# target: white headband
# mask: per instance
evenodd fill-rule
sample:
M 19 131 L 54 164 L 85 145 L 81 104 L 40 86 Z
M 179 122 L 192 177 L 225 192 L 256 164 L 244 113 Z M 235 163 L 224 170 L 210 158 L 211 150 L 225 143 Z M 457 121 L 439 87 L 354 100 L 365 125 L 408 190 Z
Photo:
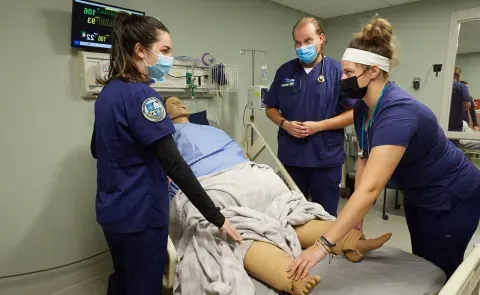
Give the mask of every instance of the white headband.
M 385 72 L 389 72 L 390 64 L 390 59 L 380 55 L 370 52 L 362 50 L 350 48 L 347 48 L 342 58 L 345 61 L 349 61 L 365 65 L 376 65 Z

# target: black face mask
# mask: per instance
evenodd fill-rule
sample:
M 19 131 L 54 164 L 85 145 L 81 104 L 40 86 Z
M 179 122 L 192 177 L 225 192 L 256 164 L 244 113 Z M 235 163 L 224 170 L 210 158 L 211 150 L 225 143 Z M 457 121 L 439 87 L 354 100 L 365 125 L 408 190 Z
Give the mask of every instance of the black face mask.
M 365 72 L 358 76 L 353 76 L 349 78 L 341 80 L 340 83 L 340 88 L 344 95 L 345 95 L 349 98 L 354 99 L 363 99 L 363 98 L 366 94 L 368 90 L 368 87 L 371 81 L 367 84 L 367 86 L 360 88 L 358 84 L 358 78 L 362 76 Z

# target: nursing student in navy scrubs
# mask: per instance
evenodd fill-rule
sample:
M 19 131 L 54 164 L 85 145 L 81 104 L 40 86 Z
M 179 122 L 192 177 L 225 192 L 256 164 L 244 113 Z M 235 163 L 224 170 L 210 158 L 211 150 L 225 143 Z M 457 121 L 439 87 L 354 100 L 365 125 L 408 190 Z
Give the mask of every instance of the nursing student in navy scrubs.
M 115 271 L 109 280 L 107 295 L 161 295 L 168 234 L 168 216 L 169 206 L 168 175 L 181 189 L 207 220 L 238 241 L 242 239 L 235 229 L 215 205 L 205 192 L 190 169 L 181 156 L 172 137 L 175 129 L 165 110 L 164 103 L 160 97 L 149 85 L 152 79 L 160 79 L 167 74 L 172 65 L 173 60 L 171 56 L 172 42 L 168 29 L 158 20 L 152 17 L 132 15 L 120 13 L 116 17 L 112 33 L 112 46 L 108 79 L 95 104 L 95 120 L 91 146 L 92 155 L 97 159 L 97 185 L 96 204 L 97 220 L 103 229 L 111 254 Z
M 454 79 L 452 89 L 451 105 L 450 109 L 448 130 L 451 131 L 463 132 L 463 126 L 464 114 L 470 109 L 471 105 L 471 98 L 469 92 L 468 87 L 461 82 L 462 72 L 461 68 L 456 67 L 454 73 Z M 451 140 L 457 147 L 459 144 L 459 140 Z M 467 113 L 467 123 L 469 122 Z
M 450 277 L 462 261 L 467 246 L 478 225 L 480 214 L 480 171 L 447 138 L 438 123 L 435 114 L 419 101 L 393 83 L 389 82 L 389 75 L 391 68 L 395 63 L 395 52 L 392 44 L 393 32 L 391 24 L 384 19 L 378 18 L 366 25 L 351 42 L 342 59 L 343 74 L 341 84 L 342 90 L 347 96 L 363 98 L 354 107 L 354 122 L 360 149 L 356 175 L 357 188 L 329 231 L 322 236 L 317 245 L 306 250 L 294 261 L 288 270 L 296 278 L 305 276 L 312 266 L 324 258 L 334 244 L 338 241 L 356 224 L 364 217 L 390 178 L 396 183 L 405 196 L 405 213 L 411 239 L 413 253 L 430 261 L 445 271 L 446 275 Z
M 293 37 L 298 58 L 285 63 L 277 70 L 274 81 L 264 101 L 267 116 L 279 127 L 278 136 L 278 157 L 305 196 L 311 195 L 313 201 L 319 203 L 331 214 L 336 216 L 340 192 L 339 186 L 342 178 L 342 167 L 344 160 L 344 127 L 351 125 L 353 121 L 352 104 L 341 94 L 339 82 L 342 75 L 340 63 L 323 55 L 323 49 L 328 42 L 323 29 L 318 21 L 311 17 L 304 17 L 294 26 Z

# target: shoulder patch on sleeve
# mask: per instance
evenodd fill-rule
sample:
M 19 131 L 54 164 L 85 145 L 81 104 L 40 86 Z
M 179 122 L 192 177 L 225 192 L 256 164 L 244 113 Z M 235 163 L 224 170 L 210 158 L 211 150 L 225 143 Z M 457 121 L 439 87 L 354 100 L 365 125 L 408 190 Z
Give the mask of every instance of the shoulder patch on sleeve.
M 146 99 L 145 100 L 142 105 L 142 113 L 144 117 L 148 120 L 152 122 L 160 122 L 164 120 L 166 116 L 166 111 L 161 100 L 155 97 L 150 97 Z

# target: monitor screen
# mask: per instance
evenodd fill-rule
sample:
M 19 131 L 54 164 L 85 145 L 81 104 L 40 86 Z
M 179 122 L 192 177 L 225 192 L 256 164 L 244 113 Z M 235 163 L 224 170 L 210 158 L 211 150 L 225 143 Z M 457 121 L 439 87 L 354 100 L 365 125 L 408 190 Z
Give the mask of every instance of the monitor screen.
M 131 14 L 146 15 L 142 12 L 110 5 L 103 4 L 91 1 L 79 0 L 73 0 L 72 19 L 72 24 L 71 43 L 72 47 L 85 48 L 93 48 L 103 50 L 111 49 L 111 40 L 110 36 L 116 13 L 121 12 L 125 12 Z

